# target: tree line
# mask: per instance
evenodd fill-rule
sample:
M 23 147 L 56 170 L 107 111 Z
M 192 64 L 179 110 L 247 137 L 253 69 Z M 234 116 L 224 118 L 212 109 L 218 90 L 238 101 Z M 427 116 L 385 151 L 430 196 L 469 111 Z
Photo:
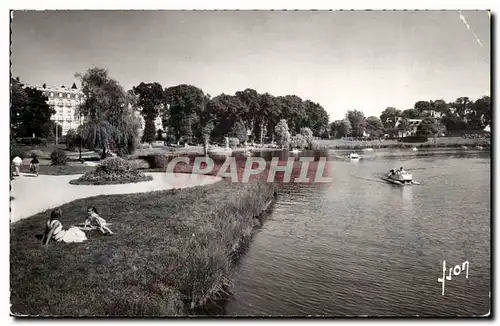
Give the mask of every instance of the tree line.
M 170 140 L 187 142 L 200 141 L 209 137 L 217 139 L 227 136 L 237 137 L 241 142 L 248 141 L 261 142 L 268 137 L 273 138 L 275 127 L 281 119 L 286 119 L 290 130 L 294 134 L 298 134 L 302 128 L 309 127 L 316 137 L 329 132 L 329 117 L 324 108 L 319 104 L 308 100 L 304 100 L 295 95 L 275 96 L 268 93 L 259 94 L 255 89 L 247 89 L 237 92 L 233 95 L 222 94 L 212 98 L 196 86 L 183 84 L 163 89 L 159 83 L 142 83 L 132 88 L 130 93 L 135 97 L 135 101 L 145 121 L 145 128 L 143 138 L 144 143 L 153 141 L 157 134 L 154 128 L 154 121 L 157 117 L 161 117 L 163 126 Z
M 169 142 L 198 143 L 211 139 L 218 140 L 228 136 L 236 138 L 241 142 L 252 141 L 261 143 L 268 138 L 274 139 L 276 126 L 282 119 L 286 119 L 290 134 L 311 133 L 318 136 L 329 133 L 329 116 L 321 105 L 294 95 L 274 96 L 268 93 L 261 94 L 251 88 L 237 92 L 233 95 L 222 94 L 213 98 L 195 86 L 185 84 L 164 88 L 158 83 L 141 83 L 127 91 L 102 68 L 91 68 L 84 73 L 75 75 L 80 79 L 85 100 L 77 110 L 85 119 L 76 132 L 70 130 L 69 135 L 80 139 L 81 146 L 103 149 L 103 157 L 108 149 L 123 155 L 132 152 L 139 140 L 140 121 L 134 112 L 140 112 L 145 122 L 142 142 L 152 143 L 158 136 L 154 121 L 160 116 L 163 128 L 160 133 L 166 132 Z M 12 98 L 11 115 L 11 137 L 30 137 L 35 132 L 38 138 L 48 136 L 53 128 L 49 117 L 56 112 L 47 103 L 47 97 L 39 90 L 23 87 L 17 79 L 11 83 Z M 310 131 L 303 131 L 306 126 Z
M 80 79 L 85 100 L 77 110 L 84 118 L 83 125 L 68 134 L 86 148 L 102 148 L 104 156 L 109 149 L 121 155 L 133 152 L 139 141 L 140 120 L 135 113 L 140 111 L 145 123 L 142 142 L 151 143 L 159 136 L 154 121 L 160 116 L 163 128 L 159 134 L 166 133 L 169 142 L 208 143 L 209 138 L 217 141 L 228 136 L 233 137 L 242 142 L 251 141 L 259 143 L 275 140 L 284 147 L 290 145 L 300 147 L 310 145 L 313 137 L 328 138 L 338 138 L 346 136 L 361 137 L 368 134 L 372 137 L 378 137 L 395 130 L 406 130 L 410 128 L 409 119 L 419 118 L 424 120 L 419 125 L 417 132 L 422 135 L 435 135 L 443 125 L 448 130 L 479 130 L 491 124 L 491 100 L 488 95 L 474 101 L 464 96 L 450 103 L 441 100 L 416 102 L 414 108 L 402 111 L 391 107 L 385 109 L 379 117 L 372 116 L 365 118 L 363 112 L 356 110 L 347 111 L 345 119 L 335 121 L 330 124 L 328 114 L 320 104 L 294 95 L 276 96 L 251 89 L 240 90 L 233 95 L 221 94 L 213 98 L 198 87 L 185 84 L 164 88 L 158 83 L 141 83 L 127 91 L 102 68 L 91 68 L 84 73 L 75 75 Z M 48 99 L 41 91 L 23 86 L 19 79 L 11 79 L 11 138 L 26 137 L 52 137 L 57 125 L 49 118 L 56 112 L 47 103 Z
M 348 111 L 344 119 L 335 121 L 330 124 L 331 137 L 338 138 L 347 136 L 362 137 L 368 133 L 372 138 L 377 138 L 385 134 L 393 134 L 399 131 L 409 131 L 411 128 L 410 119 L 421 119 L 422 121 L 418 126 L 416 131 L 417 135 L 428 136 L 434 135 L 441 131 L 445 130 L 449 132 L 469 130 L 475 131 L 482 130 L 487 126 L 491 125 L 492 117 L 491 98 L 488 96 L 484 96 L 474 101 L 467 97 L 461 97 L 452 102 L 447 102 L 443 100 L 417 101 L 413 108 L 405 110 L 399 110 L 393 107 L 388 107 L 381 113 L 379 117 L 372 116 L 365 118 L 363 112 L 356 110 Z

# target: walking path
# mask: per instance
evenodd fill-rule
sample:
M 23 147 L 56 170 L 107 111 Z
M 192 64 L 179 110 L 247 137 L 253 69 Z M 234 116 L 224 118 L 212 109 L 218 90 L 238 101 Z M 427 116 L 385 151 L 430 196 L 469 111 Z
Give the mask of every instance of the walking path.
M 30 174 L 23 174 L 11 181 L 12 188 L 10 196 L 15 198 L 10 202 L 11 208 L 11 223 L 18 221 L 36 214 L 48 209 L 54 208 L 77 199 L 101 195 L 122 194 L 139 193 L 177 188 L 185 188 L 194 186 L 211 184 L 221 180 L 220 177 L 192 174 L 156 172 L 158 173 L 145 173 L 152 176 L 154 180 L 150 181 L 127 184 L 93 186 L 89 185 L 72 185 L 68 182 L 78 178 L 82 175 L 64 175 L 60 176 L 46 175 L 40 175 L 36 177 Z

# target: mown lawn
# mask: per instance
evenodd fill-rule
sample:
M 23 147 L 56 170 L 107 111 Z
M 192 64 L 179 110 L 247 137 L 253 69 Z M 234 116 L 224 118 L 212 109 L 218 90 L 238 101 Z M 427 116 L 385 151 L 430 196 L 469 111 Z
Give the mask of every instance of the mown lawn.
M 87 166 L 82 164 L 78 165 L 66 164 L 68 165 L 39 165 L 39 174 L 50 175 L 65 175 L 78 174 L 82 174 L 86 172 L 95 170 L 95 167 Z M 22 164 L 20 171 L 24 173 L 31 173 L 29 167 L 29 163 L 28 165 Z
M 164 316 L 194 314 L 194 310 L 210 302 L 209 298 L 215 298 L 229 284 L 233 260 L 238 254 L 243 245 L 249 241 L 254 227 L 260 223 L 256 217 L 273 197 L 275 190 L 272 184 L 257 182 L 244 184 L 222 181 L 212 185 L 179 190 L 153 192 L 141 194 L 102 196 L 77 200 L 62 206 L 63 216 L 61 221 L 66 228 L 84 221 L 87 207 L 93 205 L 99 210 L 100 215 L 112 224 L 111 228 L 116 234 L 112 236 L 104 236 L 95 231 L 87 232 L 88 241 L 78 244 L 53 243 L 44 248 L 36 237 L 43 232 L 49 210 L 11 225 L 10 251 L 12 313 L 26 315 L 103 316 Z

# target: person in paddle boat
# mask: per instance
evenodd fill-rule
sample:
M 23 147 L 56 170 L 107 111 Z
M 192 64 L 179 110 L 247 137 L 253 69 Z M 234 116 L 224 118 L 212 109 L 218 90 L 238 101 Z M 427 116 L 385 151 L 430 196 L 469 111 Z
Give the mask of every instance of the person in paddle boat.
M 61 209 L 54 209 L 51 213 L 47 222 L 44 234 L 42 240 L 42 245 L 47 246 L 51 240 L 59 242 L 72 243 L 79 243 L 87 240 L 85 233 L 77 227 L 72 227 L 67 230 L 63 230 L 63 226 L 59 219 L 61 219 L 62 215 Z
M 95 207 L 93 206 L 88 208 L 88 216 L 84 224 L 84 228 L 89 228 L 93 229 L 98 228 L 105 235 L 113 235 L 114 233 L 109 229 L 108 225 L 110 225 L 103 218 L 99 216 L 97 211 Z
M 406 174 L 406 171 L 402 168 L 404 167 L 400 167 L 399 172 L 401 174 Z
M 395 170 L 393 169 L 391 169 L 388 174 L 387 176 L 390 177 L 394 175 L 395 174 Z

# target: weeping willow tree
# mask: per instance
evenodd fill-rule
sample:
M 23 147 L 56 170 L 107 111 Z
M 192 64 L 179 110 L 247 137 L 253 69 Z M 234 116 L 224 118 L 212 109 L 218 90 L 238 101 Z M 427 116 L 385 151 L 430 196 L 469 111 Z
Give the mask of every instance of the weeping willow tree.
M 125 92 L 118 82 L 108 76 L 107 70 L 99 68 L 91 68 L 84 74 L 75 74 L 80 79 L 82 91 L 85 99 L 78 109 L 78 114 L 85 118 L 79 129 L 79 133 L 85 146 L 92 149 L 97 148 L 102 148 L 102 157 L 105 158 L 107 151 L 113 151 L 120 155 L 128 154 L 133 152 L 139 139 L 140 119 L 134 115 L 132 99 L 129 94 Z

